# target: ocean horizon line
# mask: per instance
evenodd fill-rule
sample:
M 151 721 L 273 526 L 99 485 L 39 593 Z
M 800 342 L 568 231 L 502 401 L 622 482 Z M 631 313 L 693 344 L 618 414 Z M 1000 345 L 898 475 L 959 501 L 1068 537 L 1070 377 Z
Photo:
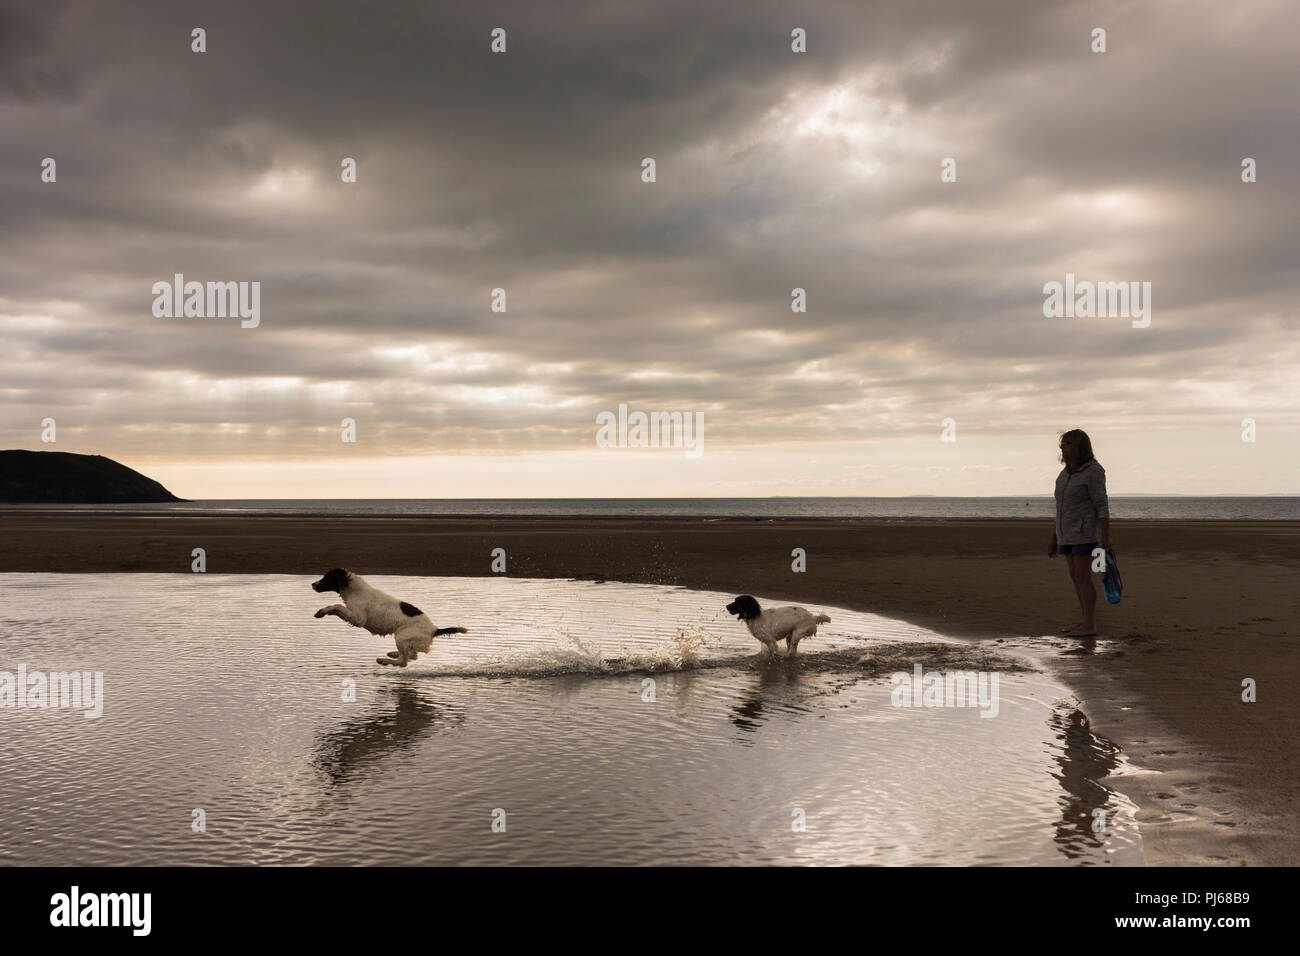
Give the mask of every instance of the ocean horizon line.
M 901 500 L 924 499 L 959 500 L 1053 499 L 1051 494 L 1018 494 L 957 496 L 928 494 L 896 495 L 670 495 L 640 496 L 415 496 L 233 497 L 226 498 L 206 497 L 183 499 L 189 503 L 208 501 L 497 501 L 642 501 L 652 500 L 719 501 L 822 500 Z M 1300 491 L 1294 492 L 1195 494 L 1191 493 L 1137 492 L 1112 492 L 1110 498 L 1300 498 Z

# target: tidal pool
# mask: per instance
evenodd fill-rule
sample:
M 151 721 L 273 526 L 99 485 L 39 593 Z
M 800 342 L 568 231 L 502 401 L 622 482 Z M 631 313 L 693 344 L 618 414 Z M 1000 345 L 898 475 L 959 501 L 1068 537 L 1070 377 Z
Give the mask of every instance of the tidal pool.
M 311 591 L 312 575 L 0 574 L 0 676 L 72 673 L 103 675 L 102 716 L 0 700 L 0 862 L 10 865 L 441 864 L 1142 864 L 1133 804 L 1102 784 L 1122 758 L 1092 731 L 1069 691 L 1019 660 L 880 616 L 818 605 L 832 619 L 792 662 L 760 660 L 758 643 L 722 608 L 734 595 L 655 586 L 556 580 L 366 576 L 373 585 L 422 607 L 439 626 L 465 625 L 472 633 L 437 640 L 432 654 L 401 671 L 374 663 L 393 643 L 312 613 L 335 598 Z M 996 717 L 978 706 L 897 707 L 891 673 L 974 670 L 997 675 Z

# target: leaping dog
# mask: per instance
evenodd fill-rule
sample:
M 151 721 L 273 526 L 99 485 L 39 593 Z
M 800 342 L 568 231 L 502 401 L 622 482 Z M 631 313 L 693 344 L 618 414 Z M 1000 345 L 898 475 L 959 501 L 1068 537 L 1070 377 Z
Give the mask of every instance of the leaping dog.
M 362 577 L 342 568 L 334 568 L 311 586 L 318 593 L 334 591 L 339 593 L 344 603 L 321 608 L 314 614 L 316 618 L 334 615 L 354 626 L 363 628 L 376 635 L 393 635 L 398 649 L 376 659 L 379 664 L 404 667 L 421 653 L 430 653 L 433 638 L 444 635 L 469 632 L 465 627 L 435 628 L 431 620 L 416 607 L 371 587 Z

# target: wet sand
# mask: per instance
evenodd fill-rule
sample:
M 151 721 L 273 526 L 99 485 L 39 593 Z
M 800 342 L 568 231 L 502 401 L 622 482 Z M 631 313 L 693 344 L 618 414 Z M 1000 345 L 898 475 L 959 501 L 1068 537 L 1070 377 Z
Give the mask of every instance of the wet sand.
M 1114 608 L 1099 597 L 1100 642 L 1046 638 L 1078 616 L 1062 560 L 1045 557 L 1051 526 L 1040 522 L 951 521 L 941 522 L 441 518 L 423 519 L 51 515 L 0 513 L 0 571 L 190 571 L 191 549 L 205 548 L 210 573 L 317 573 L 339 564 L 367 574 L 490 575 L 493 548 L 504 548 L 512 577 L 580 577 L 755 593 L 811 606 L 825 604 L 888 615 L 958 636 L 1064 650 L 1055 667 L 1080 697 L 1096 732 L 1116 742 L 1136 765 L 1161 772 L 1111 779 L 1138 803 L 1148 863 L 1300 864 L 1300 704 L 1294 691 L 1300 672 L 1300 638 L 1293 624 L 1300 612 L 1300 522 L 1114 522 L 1114 544 L 1125 578 L 1126 599 Z M 1258 702 L 1241 702 L 1242 679 L 1257 681 Z M 791 571 L 793 548 L 807 550 L 807 572 Z

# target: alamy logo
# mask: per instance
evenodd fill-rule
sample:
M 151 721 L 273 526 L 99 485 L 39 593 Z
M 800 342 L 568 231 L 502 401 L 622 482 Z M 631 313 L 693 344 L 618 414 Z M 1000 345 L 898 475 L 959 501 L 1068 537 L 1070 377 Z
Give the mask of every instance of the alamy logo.
M 256 328 L 260 323 L 260 281 L 186 282 L 182 274 L 177 273 L 170 283 L 165 280 L 153 283 L 152 292 L 156 297 L 152 307 L 153 316 L 160 318 L 186 317 L 211 318 L 240 317 L 242 328 Z
M 602 411 L 596 417 L 597 430 L 596 443 L 600 448 L 686 448 L 685 457 L 698 459 L 703 453 L 704 412 L 628 412 L 627 404 L 619 404 L 617 417 L 614 412 Z
M 16 673 L 0 670 L 0 708 L 7 707 L 37 709 L 54 708 L 81 709 L 86 719 L 97 719 L 103 715 L 103 672 L 54 672 L 28 671 L 25 664 L 20 664 Z
M 1132 328 L 1145 328 L 1150 325 L 1152 314 L 1152 282 L 1108 282 L 1076 281 L 1074 273 L 1067 273 L 1064 284 L 1053 280 L 1043 285 L 1044 296 L 1043 315 L 1048 318 L 1074 317 L 1087 318 L 1098 317 L 1102 318 L 1115 317 L 1132 318 Z
M 135 936 L 148 936 L 151 931 L 151 893 L 81 893 L 78 886 L 73 885 L 69 893 L 56 893 L 51 898 L 50 924 L 55 927 L 131 927 Z
M 996 717 L 999 710 L 999 673 L 979 671 L 924 672 L 920 663 L 914 665 L 912 674 L 902 671 L 891 674 L 890 680 L 894 687 L 891 693 L 891 704 L 896 707 L 980 707 L 980 718 Z

